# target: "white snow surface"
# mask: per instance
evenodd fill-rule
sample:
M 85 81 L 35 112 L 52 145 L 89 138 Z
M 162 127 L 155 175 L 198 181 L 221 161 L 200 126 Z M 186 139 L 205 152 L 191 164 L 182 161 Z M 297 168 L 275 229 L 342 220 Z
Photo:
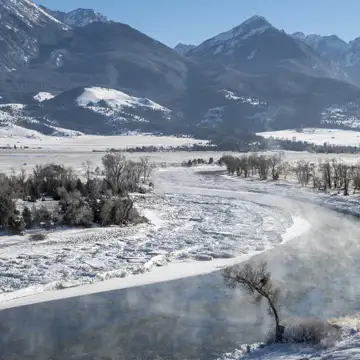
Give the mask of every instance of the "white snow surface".
M 42 102 L 46 100 L 49 100 L 55 97 L 56 96 L 48 92 L 40 92 L 33 97 L 35 101 Z
M 161 146 L 166 147 L 186 145 L 197 144 L 197 143 L 206 144 L 206 141 L 186 137 L 182 138 L 166 136 L 154 136 L 146 134 L 110 136 L 82 135 L 82 133 L 67 129 L 64 129 L 53 126 L 55 136 L 47 136 L 33 130 L 29 130 L 15 125 L 0 128 L 0 147 L 6 146 L 13 147 L 14 145 L 27 146 L 33 150 L 40 148 L 42 150 L 71 152 L 78 151 L 90 151 L 95 150 L 102 151 L 106 151 L 112 148 L 118 149 L 122 149 L 140 146 Z M 57 137 L 56 134 L 63 134 Z
M 277 359 L 290 360 L 310 360 L 314 359 L 321 360 L 351 360 L 349 359 L 360 360 L 360 333 L 355 329 L 349 326 L 344 326 L 341 331 L 342 331 L 341 338 L 332 345 L 324 347 L 319 346 L 315 347 L 309 345 L 293 344 L 276 344 L 259 349 L 258 345 L 251 346 L 251 350 L 250 354 L 246 354 L 246 346 L 243 346 L 239 349 L 231 353 L 226 354 L 217 360 L 239 360 L 243 359 L 266 360 L 273 360 Z
M 253 98 L 241 96 L 237 96 L 234 92 L 224 89 L 220 91 L 224 94 L 226 99 L 231 100 L 238 101 L 243 103 L 247 103 L 254 106 L 265 105 L 266 105 L 266 103 L 256 98 Z
M 41 25 L 41 21 L 44 20 L 53 22 L 63 26 L 65 30 L 67 28 L 65 25 L 55 18 L 47 13 L 38 6 L 31 0 L 21 0 L 23 1 L 15 0 L 3 0 L 4 4 L 9 10 L 13 12 L 18 16 L 22 18 L 22 19 L 28 26 L 33 27 L 33 25 Z
M 277 206 L 269 206 L 249 200 L 241 189 L 241 184 L 223 176 L 220 182 L 213 177 L 194 173 L 195 169 L 179 168 L 167 168 L 158 171 L 155 178 L 156 193 L 144 197 L 138 196 L 136 202 L 139 211 L 150 219 L 150 224 L 121 228 L 115 227 L 57 231 L 49 234 L 48 240 L 33 242 L 26 237 L 3 237 L 0 241 L 0 297 L 1 307 L 16 306 L 25 302 L 35 302 L 64 297 L 75 296 L 80 293 L 89 293 L 196 275 L 214 271 L 227 264 L 233 264 L 247 259 L 253 255 L 292 239 L 307 231 L 310 226 L 304 219 Z M 54 295 L 51 291 L 92 283 L 99 284 L 83 288 L 65 290 Z M 50 293 L 35 295 L 45 291 Z M 102 282 L 109 279 L 115 279 L 108 282 Z
M 329 145 L 360 146 L 360 132 L 356 131 L 346 130 L 331 129 L 311 128 L 308 129 L 303 129 L 303 132 L 298 132 L 295 130 L 287 130 L 273 131 L 258 133 L 258 135 L 268 138 L 280 139 L 287 140 L 304 141 L 315 144 L 319 145 L 323 145 L 325 143 Z
M 121 108 L 125 106 L 130 107 L 147 107 L 156 110 L 164 111 L 165 112 L 169 112 L 170 110 L 146 98 L 139 98 L 130 96 L 123 92 L 117 90 L 105 88 L 97 87 L 92 87 L 90 88 L 85 88 L 84 93 L 77 98 L 77 102 L 79 106 L 89 106 L 89 104 L 96 104 L 102 100 L 106 102 L 109 107 L 114 108 Z

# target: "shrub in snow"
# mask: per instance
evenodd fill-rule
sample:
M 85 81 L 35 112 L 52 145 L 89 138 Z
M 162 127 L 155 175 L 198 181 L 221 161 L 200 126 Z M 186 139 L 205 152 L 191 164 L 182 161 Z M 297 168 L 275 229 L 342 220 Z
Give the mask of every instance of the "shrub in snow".
M 53 222 L 53 219 L 52 214 L 48 208 L 44 205 L 43 205 L 39 208 L 33 208 L 33 214 L 34 224 L 39 225 L 41 225 L 47 228 L 52 226 Z
M 333 337 L 338 334 L 338 330 L 333 327 L 329 322 L 319 319 L 313 319 L 295 319 L 286 321 L 282 342 L 287 343 L 300 343 L 319 344 L 325 340 Z M 275 338 L 274 332 L 270 332 L 268 336 L 267 343 L 273 343 Z
M 87 227 L 91 227 L 93 223 L 94 219 L 94 216 L 92 210 L 86 205 L 82 205 L 84 206 L 79 207 L 76 212 L 74 218 L 73 225 Z
M 27 207 L 25 206 L 22 212 L 22 216 L 25 223 L 25 228 L 27 229 L 31 229 L 33 226 L 33 218 L 31 210 Z
M 139 215 L 137 211 L 133 207 L 133 203 L 131 199 L 127 197 L 123 198 L 117 197 L 113 197 L 106 200 L 103 204 L 100 213 L 100 221 L 102 226 L 113 225 L 111 224 L 118 225 L 122 225 L 128 222 L 133 222 Z
M 25 229 L 25 223 L 22 217 L 19 215 L 15 213 L 9 217 L 7 226 L 9 231 L 14 234 L 23 234 L 23 233 Z
M 62 215 L 63 215 L 63 224 L 71 226 L 79 226 L 88 227 L 92 226 L 94 219 L 93 211 L 89 205 L 78 190 L 68 192 L 64 189 L 60 194 L 61 199 L 59 203 Z
M 41 241 L 46 239 L 47 237 L 48 236 L 44 233 L 36 233 L 31 235 L 30 236 L 30 240 L 35 241 Z
M 15 208 L 15 203 L 11 197 L 11 194 L 9 189 L 8 191 L 4 190 L 5 191 L 0 194 L 0 228 L 6 229 L 8 225 L 8 221 L 10 217 L 14 214 Z

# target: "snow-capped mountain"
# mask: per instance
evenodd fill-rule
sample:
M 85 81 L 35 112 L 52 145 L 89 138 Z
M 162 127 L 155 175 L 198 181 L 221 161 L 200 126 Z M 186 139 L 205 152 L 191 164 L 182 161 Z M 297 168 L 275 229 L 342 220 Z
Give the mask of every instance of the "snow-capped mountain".
M 238 70 L 259 74 L 270 74 L 277 75 L 287 73 L 302 73 L 307 75 L 333 78 L 347 81 L 346 74 L 331 61 L 323 58 L 310 47 L 288 35 L 283 31 L 278 30 L 263 17 L 259 16 L 254 16 L 232 29 L 207 40 L 198 46 L 187 52 L 187 55 L 196 59 L 204 59 L 219 62 Z
M 326 36 L 322 36 L 314 34 L 306 35 L 300 31 L 295 33 L 291 34 L 291 36 L 304 42 L 314 49 L 317 53 L 341 65 L 341 59 L 343 55 L 349 48 L 349 44 L 335 35 Z
M 220 55 L 226 53 L 233 53 L 235 49 L 241 46 L 241 41 L 248 39 L 252 37 L 263 33 L 274 27 L 263 17 L 259 16 L 253 16 L 238 26 L 230 30 L 217 35 L 205 41 L 191 50 L 190 53 L 192 55 L 207 55 L 205 54 Z
M 29 0 L 2 0 L 0 3 L 0 13 L 1 17 L 0 26 L 0 71 L 12 72 L 20 68 L 24 68 L 28 67 L 33 59 L 37 58 L 40 54 L 40 48 L 45 47 L 50 48 L 53 44 L 66 38 L 69 32 L 69 28 L 65 25 L 44 11 Z
M 31 131 L 48 135 L 63 133 L 67 132 L 77 134 L 84 133 L 117 134 L 133 130 L 137 130 L 149 132 L 158 131 L 157 126 L 165 125 L 171 121 L 171 111 L 165 107 L 147 98 L 140 98 L 132 96 L 120 91 L 108 88 L 90 87 L 86 88 L 78 88 L 67 91 L 55 96 L 49 93 L 42 92 L 33 96 L 34 103 L 28 104 L 13 103 L 0 105 L 0 128 L 6 129 L 24 133 L 31 135 Z M 76 121 L 72 120 L 76 116 Z
M 73 27 L 80 27 L 85 26 L 93 22 L 109 22 L 109 20 L 103 15 L 97 12 L 92 9 L 87 9 L 79 8 L 69 12 L 65 12 L 54 10 L 49 9 L 43 6 L 39 6 L 46 12 L 63 23 Z
M 123 92 L 117 90 L 105 88 L 95 87 L 85 88 L 83 93 L 75 100 L 79 106 L 88 107 L 86 106 L 94 107 L 98 106 L 101 102 L 106 108 L 116 109 L 142 107 L 151 109 L 155 111 L 170 112 L 169 110 L 153 101 L 146 98 L 139 98 L 131 96 Z
M 195 45 L 179 43 L 174 47 L 174 50 L 178 52 L 178 53 L 182 55 L 186 55 L 187 52 L 196 47 Z
M 49 14 L 30 0 L 1 0 L 0 5 L 0 103 L 6 106 L 1 110 L 10 114 L 16 125 L 51 134 L 54 127 L 71 129 L 87 133 L 106 134 L 141 128 L 142 131 L 172 134 L 196 134 L 200 136 L 209 129 L 233 135 L 245 131 L 260 132 L 271 127 L 282 128 L 328 124 L 329 115 L 334 123 L 333 109 L 343 109 L 351 116 L 357 117 L 357 107 L 347 105 L 360 103 L 360 88 L 341 80 L 347 80 L 336 65 L 319 54 L 303 41 L 294 38 L 277 29 L 261 16 L 255 16 L 234 28 L 210 39 L 188 51 L 185 56 L 127 25 L 110 21 L 93 21 L 93 12 L 74 10 L 70 27 L 57 19 L 60 13 Z M 345 52 L 349 69 L 356 69 L 358 40 L 352 44 L 353 53 Z M 14 116 L 14 109 L 5 105 L 14 103 L 23 105 Z
M 336 35 L 322 36 L 314 34 L 306 35 L 300 31 L 292 34 L 291 36 L 307 44 L 324 58 L 329 59 L 346 73 L 352 81 L 353 81 L 360 86 L 360 38 L 357 38 L 347 43 Z
M 49 100 L 55 97 L 53 94 L 46 92 L 40 92 L 34 96 L 33 95 L 33 99 L 41 103 L 42 102 L 46 100 Z

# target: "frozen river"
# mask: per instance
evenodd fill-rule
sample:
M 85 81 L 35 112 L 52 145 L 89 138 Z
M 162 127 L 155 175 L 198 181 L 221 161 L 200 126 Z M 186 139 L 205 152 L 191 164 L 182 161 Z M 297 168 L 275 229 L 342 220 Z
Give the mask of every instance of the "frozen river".
M 230 259 L 240 255 L 259 252 L 277 245 L 282 242 L 282 235 L 292 224 L 292 212 L 281 208 L 275 204 L 267 204 L 247 197 L 238 182 L 223 176 L 199 173 L 197 169 L 172 168 L 158 171 L 155 176 L 156 194 L 137 199 L 137 203 L 143 214 L 150 219 L 151 224 L 122 229 L 117 228 L 61 231 L 50 234 L 46 241 L 37 242 L 11 237 L 10 242 L 5 240 L 0 245 L 0 302 L 42 291 L 61 289 L 77 285 L 96 282 L 111 278 L 123 277 L 150 271 L 153 267 L 164 266 L 169 263 L 183 261 L 211 261 L 215 259 Z M 212 171 L 217 170 L 215 166 Z
M 138 201 L 138 205 L 153 223 L 128 229 L 107 229 L 57 233 L 44 243 L 28 244 L 23 242 L 3 244 L 0 257 L 3 309 L 0 313 L 0 358 L 13 359 L 33 358 L 40 359 L 154 359 L 158 355 L 166 359 L 212 359 L 242 343 L 261 340 L 268 327 L 263 321 L 261 309 L 257 309 L 240 293 L 230 291 L 224 287 L 220 271 L 210 272 L 212 264 L 233 262 L 240 256 L 252 255 L 267 260 L 272 274 L 283 290 L 282 313 L 283 317 L 294 316 L 315 316 L 326 317 L 353 313 L 360 310 L 359 302 L 360 288 L 358 280 L 360 254 L 358 220 L 328 209 L 323 205 L 346 206 L 345 202 L 333 201 L 329 205 L 329 198 L 292 191 L 264 183 L 244 181 L 226 176 L 216 166 L 192 169 L 170 168 L 161 170 L 155 174 L 155 194 Z M 11 309 L 6 300 L 47 290 L 67 287 L 85 283 L 97 283 L 86 287 L 75 287 L 76 295 L 88 294 L 94 286 L 94 294 L 38 304 Z M 147 276 L 139 274 L 149 270 L 160 275 L 161 282 L 116 290 L 116 284 Z M 113 278 L 114 291 L 99 290 L 96 286 L 107 283 L 100 280 Z M 182 273 L 184 268 L 197 270 L 188 272 L 192 277 L 174 279 L 174 272 Z M 51 291 L 59 296 L 74 289 Z M 41 293 L 32 298 L 32 302 L 41 301 Z M 293 223 L 300 220 L 300 228 Z

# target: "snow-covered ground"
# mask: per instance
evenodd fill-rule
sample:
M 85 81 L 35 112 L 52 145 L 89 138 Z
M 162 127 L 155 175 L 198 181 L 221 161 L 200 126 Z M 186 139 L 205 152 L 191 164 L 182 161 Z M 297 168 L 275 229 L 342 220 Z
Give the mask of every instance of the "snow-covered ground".
M 96 146 L 101 149 L 105 146 L 101 143 L 101 139 L 95 138 L 98 142 L 91 143 L 91 138 L 86 140 L 82 139 L 78 138 L 78 148 L 74 144 L 74 149 L 63 147 L 49 146 L 49 149 L 35 150 L 0 150 L 0 168 L 2 172 L 10 173 L 13 170 L 18 171 L 24 168 L 29 174 L 35 165 L 54 163 L 72 167 L 79 172 L 83 171 L 82 163 L 88 160 L 92 162 L 94 167 L 101 166 L 101 158 L 106 154 L 103 152 L 92 152 L 92 148 Z M 207 160 L 211 157 L 217 161 L 224 154 L 220 152 L 208 151 L 206 152 L 183 152 L 125 153 L 126 157 L 135 161 L 144 156 L 149 157 L 151 162 L 161 165 L 179 165 L 185 161 L 201 158 Z M 296 161 L 301 159 L 313 162 L 316 164 L 321 160 L 338 158 L 337 154 L 313 154 L 305 152 L 286 152 L 286 160 L 290 162 Z M 341 159 L 349 163 L 356 163 L 358 160 L 358 155 L 354 154 L 341 154 Z M 113 139 L 114 143 L 111 143 L 112 137 L 103 139 L 109 147 L 120 147 L 119 143 L 115 143 L 117 139 L 124 142 L 128 139 L 122 137 Z M 130 137 L 127 141 L 141 142 L 142 137 Z M 148 139 L 148 140 L 165 142 L 167 138 Z M 228 153 L 237 156 L 241 156 L 245 153 Z M 177 139 L 180 141 L 197 141 L 190 139 Z M 264 155 L 272 155 L 276 152 L 265 152 Z M 174 141 L 174 139 L 169 139 L 169 142 Z M 87 145 L 82 145 L 84 140 Z
M 56 290 L 113 278 L 120 278 L 136 274 L 140 274 L 166 264 L 193 261 L 216 261 L 208 268 L 201 271 L 210 271 L 221 265 L 217 259 L 233 259 L 242 255 L 254 254 L 277 245 L 306 230 L 307 222 L 295 216 L 295 224 L 292 215 L 275 206 L 270 207 L 234 197 L 232 192 L 236 190 L 237 184 L 229 179 L 224 178 L 221 184 L 217 185 L 212 177 L 205 175 L 194 175 L 194 169 L 168 168 L 159 171 L 155 179 L 157 188 L 161 189 L 156 194 L 137 199 L 137 205 L 143 214 L 148 217 L 152 223 L 135 227 L 76 230 L 68 230 L 51 233 L 46 241 L 31 242 L 28 238 L 16 237 L 4 238 L 0 245 L 0 302 L 48 290 Z M 209 194 L 208 189 L 213 187 Z M 177 188 L 181 184 L 182 189 Z
M 310 360 L 314 359 L 321 360 L 349 360 L 351 359 L 356 360 L 360 359 L 360 334 L 357 329 L 346 325 L 344 325 L 340 339 L 329 346 L 323 346 L 319 345 L 315 346 L 299 344 L 276 344 L 262 348 L 250 347 L 252 348 L 250 354 L 247 354 L 246 346 L 243 346 L 242 348 L 231 353 L 223 354 L 225 355 L 217 360 L 240 360 L 244 359 L 265 360 L 273 360 L 277 359 L 290 360 Z
M 219 266 L 244 260 L 255 254 L 290 240 L 309 230 L 311 225 L 307 220 L 301 217 L 297 210 L 279 205 L 270 200 L 271 203 L 254 201 L 256 196 L 250 193 L 261 189 L 267 192 L 307 200 L 337 209 L 352 208 L 356 213 L 357 202 L 318 194 L 309 200 L 309 193 L 273 183 L 250 182 L 226 175 L 212 176 L 206 173 L 218 170 L 217 166 L 205 166 L 196 168 L 166 168 L 158 170 L 154 179 L 156 190 L 154 194 L 137 197 L 136 203 L 141 213 L 149 219 L 151 223 L 127 228 L 107 228 L 66 230 L 50 233 L 47 241 L 33 242 L 26 237 L 3 237 L 0 246 L 0 290 L 0 301 L 4 302 L 45 291 L 62 289 L 84 284 L 93 283 L 113 278 L 122 278 L 133 275 L 142 274 L 155 268 L 187 262 L 185 273 L 176 266 L 176 274 L 180 277 L 198 274 L 216 270 Z M 188 265 L 189 262 L 208 262 L 208 265 L 194 265 L 191 271 Z M 169 276 L 158 272 L 157 278 L 164 280 Z
M 287 140 L 304 141 L 315 144 L 320 145 L 326 144 L 331 145 L 360 146 L 360 132 L 356 131 L 342 130 L 334 129 L 330 129 L 311 128 L 307 129 L 303 129 L 303 132 L 298 132 L 295 130 L 285 130 L 264 132 L 256 134 L 266 138 L 270 138 Z
M 74 131 L 68 130 L 69 134 L 74 136 L 64 137 L 48 136 L 41 134 L 37 131 L 25 129 L 17 126 L 12 126 L 1 130 L 0 136 L 0 147 L 8 146 L 13 147 L 14 145 L 21 146 L 27 146 L 34 149 L 38 148 L 56 151 L 67 151 L 71 152 L 78 151 L 107 150 L 113 148 L 120 149 L 141 146 L 161 146 L 168 147 L 173 146 L 190 145 L 198 143 L 207 143 L 200 140 L 189 138 L 180 138 L 176 137 L 144 135 L 140 134 L 134 135 L 104 136 L 85 135 L 81 136 L 75 136 L 80 133 Z M 54 128 L 54 131 L 65 131 L 65 129 Z
M 117 90 L 105 88 L 95 87 L 90 88 L 85 88 L 84 93 L 77 98 L 77 104 L 80 106 L 91 106 L 103 101 L 111 108 L 134 107 L 146 107 L 155 110 L 166 112 L 170 112 L 170 110 L 146 98 L 141 98 L 133 97 L 123 92 Z
M 33 97 L 34 99 L 35 100 L 39 102 L 43 102 L 44 101 L 49 100 L 55 97 L 56 96 L 48 92 L 40 92 Z

